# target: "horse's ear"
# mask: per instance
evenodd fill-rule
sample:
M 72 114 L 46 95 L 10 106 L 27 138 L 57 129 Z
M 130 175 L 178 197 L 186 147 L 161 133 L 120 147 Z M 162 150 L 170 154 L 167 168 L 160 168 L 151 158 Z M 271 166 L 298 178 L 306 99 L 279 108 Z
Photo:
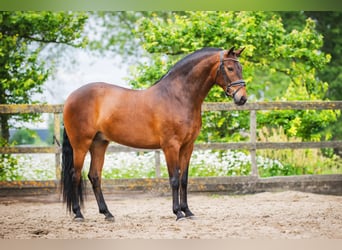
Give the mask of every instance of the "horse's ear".
M 233 55 L 234 53 L 234 46 L 232 47 L 228 50 L 227 55 Z
M 233 52 L 235 53 L 237 57 L 240 56 L 240 55 L 243 51 L 245 48 L 245 47 L 242 48 L 238 50 Z

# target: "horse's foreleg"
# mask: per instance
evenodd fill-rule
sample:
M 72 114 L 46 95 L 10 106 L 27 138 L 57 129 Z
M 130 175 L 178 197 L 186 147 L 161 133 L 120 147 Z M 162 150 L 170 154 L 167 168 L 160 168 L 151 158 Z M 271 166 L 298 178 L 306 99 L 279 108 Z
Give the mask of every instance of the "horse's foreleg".
M 193 149 L 193 145 L 191 145 L 181 151 L 180 159 L 181 163 L 180 180 L 180 205 L 181 211 L 183 211 L 184 212 L 186 217 L 191 217 L 195 215 L 190 211 L 190 210 L 188 206 L 187 196 L 188 176 L 189 163 Z
M 193 217 L 194 215 L 190 210 L 188 206 L 187 195 L 188 176 L 188 165 L 185 170 L 182 174 L 181 178 L 180 197 L 180 205 L 181 209 L 185 214 L 186 217 Z
M 184 218 L 184 214 L 182 213 L 179 201 L 180 174 L 179 159 L 179 149 L 176 147 L 168 147 L 164 149 L 164 152 L 167 164 L 169 176 L 170 184 L 172 191 L 172 205 L 173 213 L 177 216 L 177 220 Z
M 91 147 L 90 146 L 91 161 L 90 170 L 88 176 L 89 179 L 92 184 L 92 187 L 98 204 L 99 210 L 99 212 L 105 215 L 105 219 L 110 221 L 114 221 L 114 217 L 110 212 L 108 209 L 104 199 L 101 187 L 101 175 L 104 161 L 105 153 L 107 147 L 109 142 L 104 140 L 97 139 L 95 138 Z
M 179 202 L 179 185 L 180 187 L 179 178 L 179 171 L 180 171 L 179 167 L 175 167 L 172 175 L 170 175 L 170 185 L 172 190 L 173 208 L 173 213 L 177 216 L 176 220 L 178 220 L 184 217 L 183 212 L 182 214 L 181 208 Z

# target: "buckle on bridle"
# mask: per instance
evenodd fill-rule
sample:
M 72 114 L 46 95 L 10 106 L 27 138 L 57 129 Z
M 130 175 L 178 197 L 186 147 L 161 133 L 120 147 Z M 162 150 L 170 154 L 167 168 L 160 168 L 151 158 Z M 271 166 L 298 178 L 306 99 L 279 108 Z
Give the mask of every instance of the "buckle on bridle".
M 229 84 L 227 84 L 226 90 L 225 92 L 227 96 L 231 96 L 229 94 L 229 92 L 228 92 L 230 88 L 236 86 L 241 86 L 235 90 L 232 94 L 231 97 L 233 97 L 234 99 L 235 94 L 242 88 L 246 86 L 246 85 L 245 81 L 241 79 L 242 80 L 239 80 L 232 82 Z

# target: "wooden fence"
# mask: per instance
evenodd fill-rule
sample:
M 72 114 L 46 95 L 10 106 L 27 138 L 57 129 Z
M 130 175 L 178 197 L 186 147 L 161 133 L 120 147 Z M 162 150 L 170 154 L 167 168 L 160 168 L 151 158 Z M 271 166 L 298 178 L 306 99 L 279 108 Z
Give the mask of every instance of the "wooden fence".
M 280 149 L 291 148 L 295 149 L 306 148 L 342 148 L 342 141 L 299 142 L 260 142 L 256 140 L 257 130 L 257 120 L 256 122 L 257 111 L 268 110 L 342 110 L 342 101 L 317 102 L 304 101 L 300 102 L 261 102 L 247 103 L 242 106 L 237 106 L 232 103 L 204 103 L 202 107 L 202 111 L 250 111 L 250 141 L 246 142 L 195 144 L 195 150 L 204 150 L 208 149 L 227 150 L 245 149 L 249 150 L 251 157 L 251 178 L 259 179 L 256 157 L 256 150 L 261 149 Z M 56 143 L 52 146 L 40 147 L 0 147 L 0 154 L 7 154 L 46 153 L 55 154 L 56 180 L 60 177 L 61 159 L 60 134 L 61 114 L 63 110 L 63 105 L 47 105 L 0 105 L 0 114 L 46 113 L 54 113 L 54 139 Z M 136 149 L 123 146 L 115 145 L 110 144 L 106 152 L 121 152 L 144 151 L 151 151 L 149 150 Z M 160 177 L 160 150 L 153 150 L 155 152 L 156 178 Z M 338 181 L 341 179 L 339 174 Z

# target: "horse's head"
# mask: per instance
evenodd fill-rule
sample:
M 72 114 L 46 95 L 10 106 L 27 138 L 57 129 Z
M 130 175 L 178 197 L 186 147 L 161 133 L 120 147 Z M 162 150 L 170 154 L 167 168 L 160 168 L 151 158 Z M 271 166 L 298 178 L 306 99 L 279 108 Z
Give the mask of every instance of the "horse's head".
M 234 47 L 233 47 L 227 51 L 220 51 L 220 62 L 217 71 L 216 75 L 215 82 L 223 88 L 227 96 L 232 97 L 234 100 L 235 104 L 239 105 L 243 105 L 247 100 L 247 95 L 245 86 L 245 82 L 242 78 L 242 68 L 238 60 L 239 55 L 241 54 L 244 48 L 234 51 Z

